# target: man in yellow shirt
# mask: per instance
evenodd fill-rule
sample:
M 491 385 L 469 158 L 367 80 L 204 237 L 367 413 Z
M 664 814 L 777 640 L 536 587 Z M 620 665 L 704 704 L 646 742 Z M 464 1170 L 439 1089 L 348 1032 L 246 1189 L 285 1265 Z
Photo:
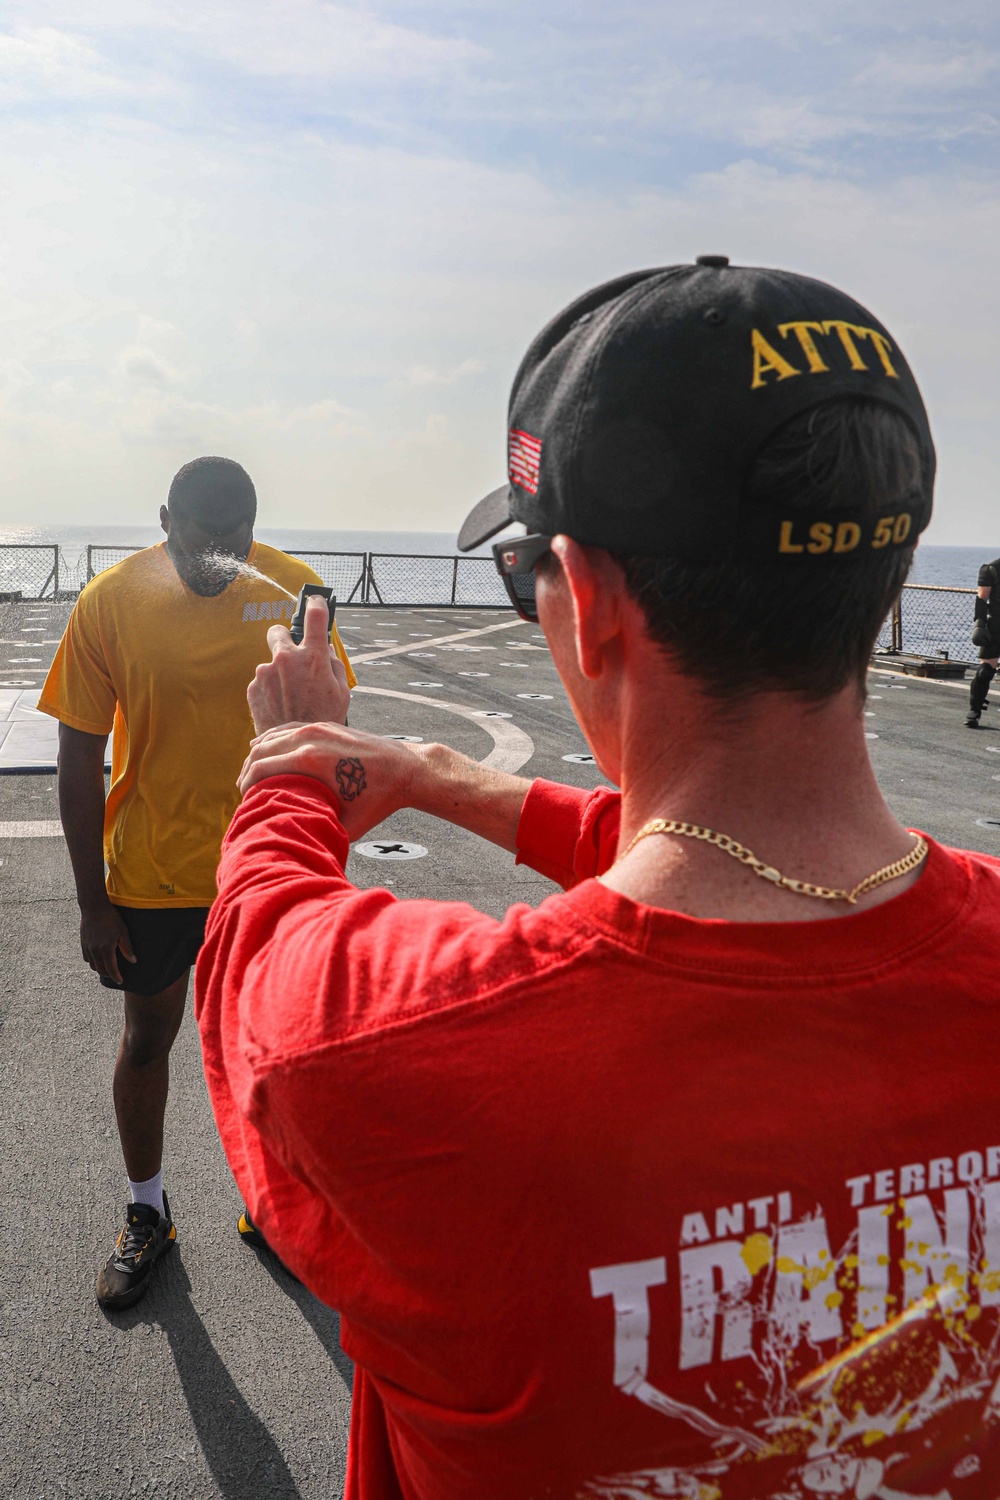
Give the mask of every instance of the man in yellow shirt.
M 114 1103 L 131 1194 L 124 1226 L 97 1281 L 97 1300 L 108 1308 L 126 1308 L 146 1292 L 151 1267 L 177 1238 L 161 1178 L 169 1053 L 183 1017 L 190 969 L 201 944 L 223 836 L 238 802 L 237 778 L 254 732 L 245 694 L 258 665 L 270 659 L 266 632 L 275 621 L 290 620 L 301 584 L 321 582 L 306 564 L 252 540 L 257 498 L 250 476 L 232 459 L 198 458 L 177 472 L 159 517 L 167 541 L 136 553 L 90 582 L 75 605 L 37 706 L 60 720 L 58 798 L 80 906 L 82 954 L 105 986 L 123 991 L 124 1031 L 114 1073 Z M 352 688 L 356 681 L 334 626 L 330 642 Z M 113 728 L 111 788 L 105 800 L 104 763 L 106 737 Z

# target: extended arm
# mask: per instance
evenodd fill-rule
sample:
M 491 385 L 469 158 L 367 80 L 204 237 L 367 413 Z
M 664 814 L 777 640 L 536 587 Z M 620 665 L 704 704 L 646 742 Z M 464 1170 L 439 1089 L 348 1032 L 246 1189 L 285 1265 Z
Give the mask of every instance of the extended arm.
M 409 806 L 449 820 L 513 852 L 519 818 L 530 781 L 486 768 L 442 745 L 411 746 L 349 729 L 345 722 L 349 698 L 343 668 L 328 646 L 326 602 L 308 601 L 302 645 L 294 646 L 285 627 L 271 627 L 268 637 L 274 660 L 258 667 L 247 694 L 258 735 L 238 782 L 242 793 L 264 778 L 288 773 L 312 775 L 325 782 L 340 797 L 343 825 L 350 839 L 356 839 L 401 807 Z
M 99 975 L 123 982 L 118 960 L 118 949 L 129 962 L 134 959 L 126 927 L 108 898 L 104 875 L 103 838 L 105 802 L 104 765 L 106 736 L 82 732 L 61 723 L 59 729 L 58 793 L 60 813 L 74 875 L 81 918 L 81 946 L 84 958 Z
M 242 794 L 268 776 L 306 773 L 324 782 L 340 797 L 342 822 L 349 838 L 355 840 L 404 806 L 445 819 L 513 852 L 522 809 L 531 781 L 483 766 L 447 746 L 436 744 L 408 745 L 329 722 L 283 725 L 256 740 L 239 779 Z
M 267 777 L 294 774 L 311 776 L 325 783 L 339 798 L 341 823 L 353 842 L 402 807 L 411 807 L 454 823 L 518 855 L 520 860 L 566 887 L 608 868 L 617 850 L 619 810 L 617 793 L 583 791 L 538 783 L 486 767 L 443 745 L 412 745 L 356 731 L 342 722 L 347 701 L 339 663 L 332 663 L 324 635 L 326 609 L 319 601 L 307 610 L 304 644 L 293 647 L 284 627 L 273 627 L 268 637 L 275 659 L 259 668 L 247 695 L 259 735 L 238 779 L 242 794 Z M 539 813 L 521 823 L 526 802 Z M 322 722 L 287 722 L 311 717 Z
M 419 765 L 413 778 L 411 806 L 458 825 L 511 852 L 517 849 L 517 831 L 525 799 L 532 784 L 531 780 L 483 766 L 447 746 L 432 744 L 412 747 Z

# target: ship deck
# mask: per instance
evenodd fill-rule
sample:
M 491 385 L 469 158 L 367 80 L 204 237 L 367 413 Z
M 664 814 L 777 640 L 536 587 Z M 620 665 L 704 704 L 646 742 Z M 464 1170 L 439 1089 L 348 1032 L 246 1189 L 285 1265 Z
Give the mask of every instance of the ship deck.
M 81 963 L 69 860 L 59 828 L 53 768 L 54 726 L 32 706 L 70 608 L 66 604 L 0 605 L 0 772 L 0 917 L 3 955 L 4 1151 L 0 1157 L 3 1392 L 0 1493 L 27 1498 L 149 1496 L 194 1500 L 330 1500 L 342 1487 L 352 1371 L 339 1346 L 337 1318 L 269 1258 L 248 1252 L 234 1231 L 240 1203 L 212 1126 L 194 1024 L 188 1017 L 173 1052 L 165 1172 L 179 1238 L 143 1301 L 126 1314 L 106 1317 L 94 1303 L 93 1280 L 118 1228 L 125 1183 L 109 1093 L 120 1027 L 119 1003 Z M 503 610 L 343 609 L 337 615 L 360 680 L 351 723 L 372 732 L 442 741 L 501 768 L 589 787 L 602 781 L 570 712 L 541 633 Z M 867 721 L 872 759 L 889 803 L 901 820 L 959 847 L 1000 853 L 1000 716 L 989 711 L 975 734 L 963 726 L 966 697 L 961 685 L 901 677 L 872 671 Z M 514 901 L 538 902 L 552 886 L 461 830 L 406 810 L 366 837 L 367 855 L 354 850 L 348 871 L 359 885 L 385 884 L 399 895 L 462 899 L 497 917 Z

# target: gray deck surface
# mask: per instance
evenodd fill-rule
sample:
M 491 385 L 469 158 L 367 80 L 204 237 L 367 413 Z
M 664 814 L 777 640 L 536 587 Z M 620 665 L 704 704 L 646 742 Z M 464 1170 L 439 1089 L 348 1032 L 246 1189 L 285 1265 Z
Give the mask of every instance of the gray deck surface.
M 333 1500 L 342 1490 L 351 1370 L 339 1347 L 337 1319 L 271 1261 L 247 1250 L 234 1231 L 240 1203 L 215 1135 L 202 1078 L 196 1030 L 188 1018 L 173 1053 L 165 1174 L 178 1231 L 178 1247 L 160 1264 L 147 1297 L 128 1313 L 107 1318 L 94 1303 L 93 1281 L 119 1227 L 125 1185 L 110 1096 L 110 1076 L 120 1028 L 119 1003 L 81 963 L 68 857 L 58 830 L 53 775 L 0 775 L 0 939 L 5 960 L 0 1008 L 4 1070 L 0 1103 L 0 1496 L 96 1500 L 144 1496 L 182 1500 Z M 375 732 L 436 739 L 502 766 L 587 787 L 602 780 L 594 767 L 562 759 L 586 751 L 537 628 L 498 610 L 343 610 L 338 616 L 362 685 L 352 708 L 352 723 Z M 964 729 L 965 692 L 957 687 L 871 674 L 871 755 L 890 803 L 903 820 L 955 845 L 1000 853 L 1000 828 L 978 827 L 976 819 L 999 817 L 1000 715 L 990 709 L 979 732 Z M 473 836 L 404 811 L 367 840 L 422 845 L 424 858 L 381 862 L 352 855 L 350 874 L 360 885 L 387 884 L 400 895 L 465 899 L 498 916 L 515 900 L 539 901 L 552 887 Z M 0 695 L 37 689 L 68 612 L 68 606 L 0 606 Z M 483 710 L 512 716 L 483 720 Z

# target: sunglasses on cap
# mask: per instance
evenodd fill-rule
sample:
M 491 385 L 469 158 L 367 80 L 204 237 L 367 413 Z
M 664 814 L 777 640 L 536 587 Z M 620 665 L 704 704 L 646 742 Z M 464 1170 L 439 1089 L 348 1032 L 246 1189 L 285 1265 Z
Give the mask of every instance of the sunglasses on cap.
M 522 537 L 510 539 L 494 544 L 492 550 L 496 567 L 512 604 L 519 617 L 527 622 L 538 623 L 534 570 L 539 560 L 550 551 L 553 537 L 539 534 L 530 534 Z

